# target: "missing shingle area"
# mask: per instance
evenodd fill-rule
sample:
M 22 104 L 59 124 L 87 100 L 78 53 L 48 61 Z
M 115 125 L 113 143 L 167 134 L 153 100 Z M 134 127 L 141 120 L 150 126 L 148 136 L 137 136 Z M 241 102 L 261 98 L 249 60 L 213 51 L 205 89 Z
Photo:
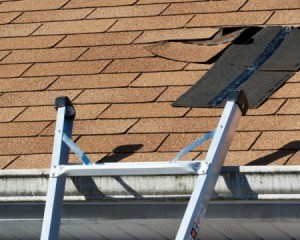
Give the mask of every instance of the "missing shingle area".
M 236 89 L 245 91 L 249 101 L 250 108 L 257 108 L 290 77 L 299 69 L 300 65 L 300 28 L 273 26 L 262 28 L 247 28 L 238 35 L 220 56 L 211 69 L 193 86 L 173 103 L 173 106 L 184 107 L 220 107 L 224 106 L 228 93 L 232 90 Z M 241 81 L 239 79 L 246 71 L 246 78 Z M 266 57 L 263 55 L 269 52 Z

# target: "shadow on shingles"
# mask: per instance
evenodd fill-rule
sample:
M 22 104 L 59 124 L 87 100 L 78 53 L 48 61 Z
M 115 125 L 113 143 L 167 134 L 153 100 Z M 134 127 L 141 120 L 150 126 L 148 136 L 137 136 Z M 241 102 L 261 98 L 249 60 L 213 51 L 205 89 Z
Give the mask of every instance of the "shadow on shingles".
M 262 157 L 252 161 L 245 165 L 267 165 L 272 163 L 279 159 L 291 154 L 294 151 L 298 149 L 299 151 L 300 147 L 300 141 L 293 141 L 283 146 L 277 151 L 273 153 Z M 272 139 L 269 140 L 272 141 Z M 283 150 L 285 151 L 282 151 Z
M 75 186 L 78 191 L 88 200 L 105 199 L 109 200 L 110 199 L 114 199 L 114 197 L 108 196 L 101 191 L 97 185 L 92 177 L 70 177 Z M 111 162 L 117 162 L 133 154 L 138 150 L 144 146 L 141 144 L 135 144 L 133 145 L 124 145 L 116 147 L 113 151 L 113 154 L 104 158 L 103 160 L 98 161 L 98 163 Z M 117 176 L 112 178 L 114 179 L 129 193 L 137 199 L 142 199 L 143 196 L 130 187 L 121 177 Z M 123 154 L 116 154 L 121 153 Z

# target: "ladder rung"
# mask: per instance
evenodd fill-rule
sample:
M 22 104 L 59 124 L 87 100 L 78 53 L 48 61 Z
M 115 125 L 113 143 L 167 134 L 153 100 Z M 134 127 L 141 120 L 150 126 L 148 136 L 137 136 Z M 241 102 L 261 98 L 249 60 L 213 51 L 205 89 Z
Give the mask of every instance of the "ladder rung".
M 57 167 L 52 168 L 51 173 L 51 177 L 66 176 L 115 176 L 154 175 L 168 175 L 179 174 L 183 175 L 188 174 L 206 174 L 208 168 L 208 164 L 203 161 L 186 161 L 184 162 L 171 163 L 167 162 L 158 162 L 126 163 L 107 163 L 88 165 L 61 165 Z

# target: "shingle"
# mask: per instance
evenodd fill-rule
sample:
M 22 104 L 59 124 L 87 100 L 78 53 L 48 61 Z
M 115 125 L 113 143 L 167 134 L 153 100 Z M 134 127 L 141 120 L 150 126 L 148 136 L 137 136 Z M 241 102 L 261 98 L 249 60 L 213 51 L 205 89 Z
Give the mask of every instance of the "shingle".
M 0 13 L 0 24 L 5 24 L 9 23 L 22 13 L 18 12 L 12 12 L 10 13 Z
M 88 0 L 90 1 L 82 0 L 72 0 L 63 8 L 74 8 L 93 7 L 103 7 L 116 6 L 129 5 L 133 4 L 138 0 L 100 0 L 102 1 L 96 0 Z
M 141 103 L 139 104 L 136 103 L 132 104 L 114 104 L 108 108 L 105 112 L 100 115 L 100 118 L 136 118 L 157 117 L 171 117 L 182 116 L 189 110 L 186 108 L 173 108 L 170 103 Z
M 144 30 L 165 29 L 179 28 L 184 26 L 192 17 L 193 16 L 187 15 L 185 16 L 164 16 L 150 17 L 130 18 L 126 18 L 118 20 L 118 21 L 113 27 L 109 29 L 110 33 L 112 31 L 125 31 Z
M 283 87 L 279 88 L 275 93 L 270 96 L 270 98 L 298 98 L 300 95 L 300 83 L 286 83 Z
M 33 23 L 31 24 L 14 24 L 4 25 L 0 25 L 0 37 L 11 37 L 24 36 L 28 36 L 36 30 L 41 24 L 37 23 Z
M 173 3 L 167 10 L 163 12 L 163 15 L 186 14 L 195 13 L 203 13 L 222 12 L 226 12 L 235 11 L 239 9 L 246 1 L 247 0 L 229 0 L 227 1 L 199 1 L 184 3 Z
M 286 1 L 274 0 L 263 1 L 257 0 L 249 0 L 241 10 L 243 11 L 256 10 L 270 10 L 287 9 L 300 8 L 300 2 L 297 0 L 284 0 Z
M 0 156 L 0 169 L 3 169 L 4 168 L 9 164 L 15 159 L 16 159 L 16 156 Z
M 26 49 L 30 49 L 45 48 L 52 47 L 60 41 L 63 37 L 64 36 L 37 36 L 35 37 L 32 36 L 28 37 L 22 37 L 4 38 L 0 38 L 0 49 Z
M 300 82 L 300 72 L 296 72 L 288 81 L 289 82 Z
M 298 99 L 288 99 L 286 103 L 283 106 L 278 112 L 278 114 L 287 114 L 285 115 L 294 114 L 300 114 L 300 98 Z
M 230 43 L 226 43 L 217 45 L 208 46 L 193 44 L 177 42 L 163 42 L 147 47 L 152 53 L 156 55 L 161 57 L 178 61 L 189 62 L 207 62 L 216 55 L 227 47 Z
M 277 130 L 296 130 L 300 129 L 300 115 L 290 115 L 284 116 L 277 115 L 273 116 L 244 116 L 240 121 L 239 125 L 238 130 L 255 131 L 260 130 L 264 131 Z
M 136 153 L 132 154 L 128 153 L 114 153 L 110 154 L 102 159 L 101 162 L 158 162 L 156 161 L 163 162 L 167 162 L 174 158 L 175 154 L 174 152 L 152 152 L 150 153 Z M 190 161 L 196 158 L 199 154 L 196 152 L 191 152 L 187 154 L 186 154 L 181 161 L 188 160 Z
M 212 68 L 213 64 L 194 63 L 190 63 L 183 69 L 186 70 L 192 70 L 190 71 L 199 70 L 210 70 L 208 69 Z
M 100 73 L 109 63 L 111 61 L 107 61 L 103 60 L 104 61 L 92 61 L 70 62 L 65 62 L 43 63 L 38 63 L 34 64 L 31 68 L 24 73 L 23 76 L 55 76 L 66 75 L 93 74 Z
M 139 1 L 135 4 L 145 4 L 160 3 L 168 3 L 183 2 L 191 2 L 191 0 L 137 0 Z M 207 1 L 205 0 L 198 0 L 201 1 Z
M 227 156 L 224 165 L 230 166 L 251 165 L 285 165 L 288 159 L 292 154 L 292 152 L 288 150 L 283 150 L 275 151 L 269 150 L 267 151 L 230 151 Z
M 130 86 L 137 86 L 141 87 L 152 86 L 169 86 L 192 85 L 198 80 L 205 74 L 205 71 L 174 71 L 172 72 L 165 72 L 145 73 L 141 74 Z
M 32 0 L 23 0 L 21 1 L 17 1 L 5 2 L 1 4 L 0 12 L 20 11 L 28 11 L 43 10 L 58 9 L 62 7 L 68 0 L 50 0 L 52 1 L 44 0 L 38 0 L 40 1 Z
M 74 89 L 97 88 L 103 88 L 120 87 L 124 87 L 129 85 L 138 75 L 139 74 L 133 73 L 127 73 L 123 74 L 105 74 L 89 75 L 67 76 L 63 76 L 58 79 L 53 85 L 51 85 L 50 89 Z
M 6 92 L 21 91 L 25 91 L 44 90 L 57 78 L 55 77 L 41 77 L 37 78 L 14 78 L 0 79 L 0 92 Z
M 110 20 L 104 19 L 106 20 L 82 20 L 59 22 L 48 22 L 43 24 L 33 35 L 44 35 L 63 34 L 86 33 L 90 33 L 105 32 L 108 28 L 114 24 L 115 20 Z
M 180 95 L 181 95 L 187 91 L 190 87 L 177 86 L 175 87 L 168 87 L 166 91 L 164 91 L 162 95 L 156 100 L 162 102 L 168 101 L 167 102 L 175 101 Z
M 112 135 L 104 136 L 106 135 L 90 136 L 83 136 L 76 142 L 84 151 L 88 153 L 97 152 L 151 152 L 156 150 L 166 137 L 166 134 L 127 134 L 125 135 Z M 1 138 L 0 140 L 0 150 L 1 148 Z
M 121 46 L 111 46 L 93 47 L 89 49 L 89 50 L 80 57 L 80 60 L 89 60 L 108 59 L 115 59 L 130 58 L 149 57 L 154 56 L 151 52 L 146 49 L 146 46 L 142 45 L 123 45 Z
M 6 56 L 10 54 L 10 51 L 1 51 L 0 54 L 0 61 L 3 60 Z
M 45 128 L 51 123 L 49 122 L 23 122 L 15 123 L 17 122 L 13 122 L 11 123 L 1 123 L 0 126 L 0 137 L 12 137 L 31 136 L 36 136 Z
M 138 120 L 130 119 L 118 119 L 116 120 L 92 120 L 76 121 L 74 122 L 73 135 L 91 135 L 102 134 L 100 135 L 109 134 L 118 134 L 125 133 L 127 129 L 128 129 Z M 43 136 L 50 135 L 54 135 L 55 129 L 55 124 L 53 123 L 46 129 L 40 134 Z
M 276 11 L 274 14 L 267 23 L 268 24 L 299 24 L 300 22 L 299 18 L 300 10 L 283 10 L 281 11 Z
M 215 116 L 221 116 L 223 111 L 223 109 L 221 108 L 192 108 L 190 112 L 188 112 L 187 116 L 190 117 L 199 117 L 206 116 L 210 117 Z
M 131 133 L 184 133 L 195 132 L 193 133 L 212 131 L 217 125 L 220 118 L 212 117 L 210 118 L 166 118 L 160 119 L 162 118 L 156 118 L 142 119 L 132 127 L 129 131 Z
M 211 37 L 219 31 L 219 29 L 215 28 L 184 28 L 180 29 L 160 30 L 147 31 L 143 32 L 144 33 L 133 42 L 138 43 L 146 43 L 163 41 L 168 40 L 191 40 L 206 39 Z
M 272 12 L 266 11 L 260 11 L 258 12 L 237 12 L 229 13 L 207 14 L 200 14 L 195 16 L 187 25 L 187 27 L 196 27 L 217 26 L 230 26 L 251 25 L 255 25 L 262 24 L 271 16 Z
M 143 5 L 137 6 L 139 5 L 131 6 L 111 7 L 101 8 L 97 8 L 92 14 L 88 16 L 88 19 L 103 18 L 116 18 L 131 17 L 135 17 L 142 16 L 140 17 L 151 16 L 155 16 L 160 14 L 168 5 L 166 4 L 158 4 L 154 5 Z
M 186 64 L 186 63 L 159 58 L 138 58 L 134 59 L 126 59 L 114 60 L 104 71 L 104 73 L 112 73 L 133 72 L 150 72 L 165 71 L 178 70 L 182 70 Z
M 61 96 L 68 96 L 71 100 L 75 98 L 81 91 L 82 90 L 70 90 L 68 91 L 42 91 L 28 92 L 8 93 L 4 93 L 4 94 L 0 96 L 0 106 L 4 107 L 15 106 L 33 106 L 46 105 L 50 105 L 54 104 L 55 98 Z
M 195 133 L 190 134 L 186 133 L 182 134 L 178 134 L 174 133 L 175 134 L 170 134 L 170 135 L 164 142 L 158 150 L 163 152 L 166 151 L 173 151 L 178 152 L 187 146 L 191 144 L 196 140 L 200 138 L 204 134 L 193 134 Z M 230 148 L 232 150 L 248 150 L 254 142 L 259 135 L 259 133 L 257 132 L 248 133 L 246 132 L 236 132 Z M 211 141 L 207 141 L 192 151 L 207 151 L 211 143 Z
M 0 108 L 0 122 L 9 122 L 11 121 L 22 112 L 25 108 L 21 107 L 17 108 Z
M 253 149 L 275 149 L 273 150 L 280 149 L 285 149 L 296 150 L 300 149 L 300 140 L 299 142 L 300 131 L 277 131 L 275 132 L 263 132 L 252 148 Z M 276 139 L 276 141 L 273 140 Z
M 0 78 L 18 77 L 24 72 L 32 65 L 30 64 L 15 64 L 13 65 L 0 65 Z
M 93 9 L 76 9 L 72 10 L 59 10 L 45 11 L 29 12 L 25 12 L 19 17 L 15 20 L 14 19 L 14 23 L 26 23 L 41 22 L 54 21 L 73 20 L 77 20 L 84 19 L 87 15 L 93 11 Z
M 299 165 L 300 163 L 300 151 L 297 151 L 289 160 L 287 163 L 287 165 Z
M 39 121 L 54 120 L 56 119 L 56 115 L 57 113 L 54 107 L 55 106 L 42 106 L 38 107 L 29 107 L 21 114 L 17 117 L 15 121 Z M 96 119 L 100 114 L 102 112 L 108 107 L 108 104 L 89 104 L 85 105 L 74 105 L 76 112 L 76 120 L 85 119 Z M 0 109 L 0 115 L 1 113 L 1 107 Z
M 151 102 L 155 100 L 164 90 L 164 88 L 120 88 L 104 89 L 90 90 L 86 90 L 73 102 L 78 103 L 114 103 L 147 102 Z M 1 96 L 0 99 L 1 101 Z
M 247 114 L 248 116 L 253 115 L 270 115 L 275 114 L 280 107 L 281 107 L 284 102 L 284 100 L 282 99 L 269 99 L 259 107 L 256 109 L 249 109 L 247 112 Z
M 88 34 L 81 34 L 69 35 L 62 41 L 58 44 L 58 47 L 81 46 L 87 46 L 108 45 L 128 44 L 130 43 L 142 33 L 140 32 L 118 32 L 116 33 L 110 33 Z
M 0 138 L 0 150 L 1 154 L 5 155 L 22 154 L 44 153 L 50 153 L 52 152 L 53 142 L 53 137 L 19 137 L 17 138 Z
M 76 60 L 85 50 L 86 52 L 86 48 L 50 48 L 52 49 L 48 49 L 26 50 L 16 50 L 14 51 L 7 57 L 1 62 L 5 63 L 28 63 L 47 62 L 68 61 Z

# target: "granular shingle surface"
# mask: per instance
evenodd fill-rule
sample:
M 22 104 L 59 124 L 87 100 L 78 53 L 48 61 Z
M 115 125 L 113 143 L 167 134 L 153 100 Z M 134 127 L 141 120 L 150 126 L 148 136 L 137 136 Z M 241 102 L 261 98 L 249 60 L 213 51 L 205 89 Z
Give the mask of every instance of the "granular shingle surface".
M 176 108 L 171 106 L 172 102 L 191 87 L 210 69 L 229 42 L 222 42 L 218 45 L 206 45 L 220 33 L 220 29 L 231 26 L 235 27 L 281 25 L 300 26 L 300 0 L 277 1 L 241 0 L 198 1 L 190 0 L 51 0 L 23 0 L 17 1 L 7 0 L 0 3 L 0 168 L 5 169 L 40 168 L 50 168 L 56 112 L 53 106 L 56 97 L 66 95 L 73 101 L 77 112 L 74 128 L 74 140 L 89 155 L 93 162 L 102 161 L 110 162 L 125 161 L 167 161 L 173 158 L 177 152 L 203 134 L 215 128 L 223 109 L 193 108 Z M 300 163 L 300 76 L 298 71 L 257 109 L 251 109 L 241 121 L 224 165 L 280 165 Z M 206 155 L 209 142 L 185 156 L 183 160 L 203 159 Z M 79 162 L 73 153 L 70 158 L 70 162 Z

